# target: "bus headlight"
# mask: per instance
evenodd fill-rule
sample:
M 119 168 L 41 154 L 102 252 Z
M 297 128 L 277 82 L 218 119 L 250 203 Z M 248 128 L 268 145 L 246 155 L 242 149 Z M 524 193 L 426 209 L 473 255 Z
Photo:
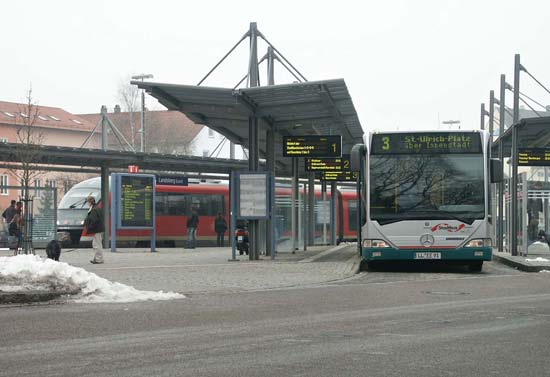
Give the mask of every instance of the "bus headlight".
M 490 238 L 487 238 L 483 239 L 474 239 L 469 241 L 465 246 L 466 247 L 492 247 L 492 242 Z
M 377 239 L 366 239 L 364 240 L 363 241 L 363 247 L 368 248 L 385 248 L 390 247 L 388 243 L 383 240 Z

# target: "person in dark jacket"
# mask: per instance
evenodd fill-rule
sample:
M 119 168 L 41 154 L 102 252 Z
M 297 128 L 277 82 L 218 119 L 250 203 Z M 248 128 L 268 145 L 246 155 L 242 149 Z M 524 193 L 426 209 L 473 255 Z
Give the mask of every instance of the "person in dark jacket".
M 12 251 L 13 249 L 15 257 L 18 253 L 19 246 L 22 246 L 22 233 L 21 229 L 22 221 L 20 213 L 16 213 L 13 217 L 8 227 L 8 234 L 12 239 L 9 246 Z
M 18 213 L 18 209 L 16 207 L 16 201 L 11 199 L 11 203 L 9 207 L 5 209 L 5 210 L 2 214 L 2 216 L 7 224 L 11 223 L 14 216 Z
M 225 219 L 222 214 L 223 213 L 218 213 L 218 215 L 216 219 L 215 220 L 215 231 L 217 234 L 217 246 L 219 247 L 223 247 L 224 245 L 224 235 L 227 229 L 227 223 Z
M 95 199 L 93 196 L 89 196 L 86 200 L 90 207 L 88 214 L 85 220 L 84 225 L 87 234 L 93 236 L 92 245 L 94 252 L 94 258 L 90 262 L 94 264 L 99 264 L 104 263 L 103 254 L 103 234 L 105 227 L 102 210 L 96 205 Z
M 197 229 L 199 221 L 199 217 L 196 209 L 194 208 L 193 207 L 191 214 L 188 219 L 186 224 L 187 228 L 187 248 L 195 248 L 196 237 Z

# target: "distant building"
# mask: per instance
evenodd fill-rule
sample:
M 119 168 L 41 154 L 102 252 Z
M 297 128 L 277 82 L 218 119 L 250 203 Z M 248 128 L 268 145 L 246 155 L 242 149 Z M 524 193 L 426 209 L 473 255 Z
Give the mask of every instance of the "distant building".
M 203 125 L 195 123 L 182 113 L 177 111 L 145 111 L 145 152 L 175 154 L 209 157 L 230 158 L 229 143 L 222 135 Z M 124 136 L 127 141 L 136 151 L 140 151 L 141 143 L 140 127 L 141 129 L 141 112 L 122 112 L 119 105 L 115 105 L 113 112 L 109 112 L 107 116 L 110 120 Z M 124 149 L 124 145 L 109 131 L 108 140 L 109 149 Z M 102 118 L 100 113 L 78 115 L 93 124 L 98 124 Z M 241 147 L 235 146 L 235 158 L 241 159 L 245 156 Z
M 57 107 L 53 107 L 33 105 L 29 110 L 28 104 L 7 102 L 0 101 L 0 142 L 20 143 L 22 139 L 17 134 L 26 124 L 31 126 L 34 134 L 41 136 L 39 144 L 70 147 L 80 147 L 89 135 L 95 126 L 87 120 Z M 50 186 L 58 188 L 60 195 L 75 183 L 65 174 L 57 172 L 44 172 L 34 180 L 31 184 L 38 187 Z M 4 187 L 0 187 L 0 210 L 7 207 L 12 199 L 19 200 L 20 191 Z M 17 177 L 8 169 L 0 167 L 0 186 L 21 186 Z M 101 138 L 101 129 L 99 133 L 92 137 L 88 144 L 90 148 L 98 148 Z

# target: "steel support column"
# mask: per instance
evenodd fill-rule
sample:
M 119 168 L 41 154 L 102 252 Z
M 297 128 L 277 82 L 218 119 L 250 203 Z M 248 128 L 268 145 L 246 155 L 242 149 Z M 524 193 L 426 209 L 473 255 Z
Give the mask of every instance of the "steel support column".
M 517 134 L 517 128 L 515 124 L 512 129 L 512 137 L 511 158 L 510 160 L 512 172 L 511 182 L 511 186 L 509 190 L 510 194 L 511 208 L 511 217 L 510 221 L 511 225 L 511 233 L 509 242 L 510 242 L 512 256 L 518 256 L 517 241 L 517 233 L 518 229 L 517 224 L 518 209 L 517 202 L 517 188 L 518 180 L 517 157 L 517 149 L 518 145 Z M 527 200 L 527 198 L 523 198 L 523 200 Z M 524 184 L 528 184 L 525 181 Z M 524 242 L 528 242 L 525 239 Z
M 315 243 L 315 172 L 309 172 L 308 181 L 308 214 L 308 245 L 312 247 Z
M 502 168 L 504 171 L 503 143 L 503 139 L 505 120 L 505 96 L 506 82 L 505 75 L 501 73 L 500 84 L 499 115 L 499 140 L 498 157 L 501 163 Z M 497 197 L 498 203 L 498 231 L 497 235 L 498 239 L 498 251 L 502 253 L 504 244 L 503 240 L 504 232 L 504 207 L 503 203 L 504 197 L 504 190 L 505 184 L 503 179 L 498 185 L 499 188 Z
M 108 225 L 110 217 L 110 201 L 106 198 L 109 198 L 109 168 L 106 164 L 101 167 L 101 192 L 102 206 L 103 216 L 105 227 L 103 242 L 103 248 L 108 249 L 110 246 L 110 230 Z
M 337 223 L 336 215 L 337 213 L 336 209 L 337 187 L 337 182 L 331 182 L 331 190 L 330 213 L 330 226 L 331 234 L 330 241 L 331 245 L 336 245 L 337 241 L 337 231 L 336 233 Z
M 298 228 L 298 197 L 299 193 L 298 176 L 298 158 L 292 158 L 292 186 L 291 213 L 291 218 L 292 240 L 292 252 L 294 253 L 298 248 L 298 239 L 299 235 Z
M 258 33 L 256 23 L 250 23 L 250 29 L 249 33 L 250 39 L 250 50 L 248 76 L 248 87 L 255 87 L 259 86 L 258 58 L 257 57 L 257 39 Z M 258 118 L 252 115 L 249 119 L 249 171 L 253 172 L 258 171 L 259 166 L 258 123 Z M 259 220 L 251 220 L 249 223 L 249 239 L 250 243 L 249 260 L 259 260 Z
M 516 53 L 515 57 L 514 72 L 514 77 L 513 100 L 513 124 L 516 124 L 519 120 L 519 105 L 520 83 L 520 55 Z
M 266 171 L 270 172 L 273 182 L 275 181 L 275 163 L 276 159 L 275 152 L 275 138 L 274 125 L 271 125 L 271 127 L 266 129 Z M 274 258 L 275 252 L 274 226 L 275 224 L 275 205 L 274 201 L 271 201 L 269 209 L 269 216 L 266 222 L 266 255 Z M 274 55 L 272 47 L 268 47 L 267 62 L 267 67 L 268 85 L 274 85 Z M 274 190 L 274 184 L 270 185 L 270 191 Z M 274 192 L 270 192 L 270 198 L 275 196 Z

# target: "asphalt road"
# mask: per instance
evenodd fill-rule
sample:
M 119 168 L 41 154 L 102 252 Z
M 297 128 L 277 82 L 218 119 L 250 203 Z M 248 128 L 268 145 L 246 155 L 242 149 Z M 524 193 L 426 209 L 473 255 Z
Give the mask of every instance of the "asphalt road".
M 486 263 L 483 273 L 470 274 L 459 268 L 400 268 L 364 273 L 342 281 L 291 288 L 228 293 L 196 293 L 177 301 L 124 304 L 72 304 L 13 306 L 0 308 L 0 376 L 353 376 L 547 376 L 550 369 L 550 273 L 523 273 L 495 263 Z

